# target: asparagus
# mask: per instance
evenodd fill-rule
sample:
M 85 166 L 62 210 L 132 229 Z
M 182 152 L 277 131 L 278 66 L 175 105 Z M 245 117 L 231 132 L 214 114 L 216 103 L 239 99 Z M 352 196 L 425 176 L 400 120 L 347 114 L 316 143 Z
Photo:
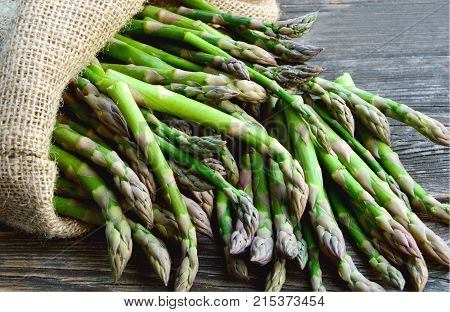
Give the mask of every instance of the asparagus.
M 175 291 L 186 291 L 191 288 L 198 270 L 197 245 L 197 241 L 195 229 L 190 220 L 188 211 L 177 186 L 172 171 L 168 165 L 161 150 L 158 145 L 153 133 L 148 126 L 133 97 L 127 84 L 123 82 L 118 82 L 106 86 L 106 90 L 116 103 L 123 114 L 133 135 L 138 143 L 152 169 L 155 173 L 164 193 L 170 200 L 170 206 L 176 218 L 180 233 L 181 251 L 181 255 L 182 261 L 176 278 L 175 287 Z
M 109 64 L 103 63 L 102 66 L 106 69 L 111 69 L 148 83 L 151 84 L 157 84 L 178 83 L 196 86 L 223 86 L 228 88 L 235 92 L 237 99 L 247 102 L 255 104 L 263 102 L 267 99 L 267 95 L 265 89 L 252 81 L 244 80 L 235 80 L 223 75 L 214 75 L 203 72 L 190 72 L 178 69 L 164 69 L 152 68 L 144 66 L 139 66 L 132 64 L 127 65 L 113 64 Z
M 66 93 L 63 94 L 64 102 L 64 108 L 68 110 L 80 120 L 84 122 L 94 130 L 99 135 L 103 138 L 114 143 L 115 146 L 123 157 L 127 158 L 131 168 L 135 171 L 139 178 L 145 185 L 153 202 L 155 200 L 156 190 L 156 184 L 153 175 L 143 160 L 143 156 L 135 143 L 126 138 L 116 134 L 111 131 L 102 124 L 94 117 L 92 115 L 90 110 L 86 107 L 77 103 L 73 97 Z M 96 136 L 91 136 L 89 131 L 85 135 L 95 141 Z
M 439 263 L 446 265 L 450 264 L 450 256 L 448 248 L 443 240 L 424 224 L 391 190 L 387 184 L 378 177 L 370 168 L 351 148 L 351 147 L 327 126 L 324 127 L 328 129 L 328 136 L 333 143 L 333 150 L 337 155 L 339 160 L 366 191 L 370 193 L 379 204 L 388 210 L 395 219 L 398 222 L 405 228 L 409 229 L 412 235 L 416 240 L 422 251 Z
M 94 112 L 97 118 L 107 127 L 112 131 L 127 138 L 129 135 L 126 122 L 122 114 L 118 109 L 114 102 L 108 97 L 100 92 L 89 80 L 79 77 L 74 82 L 77 94 L 81 98 L 89 105 Z
M 153 227 L 153 219 L 151 206 L 152 204 L 148 190 L 145 186 L 139 179 L 135 172 L 120 158 L 116 152 L 96 143 L 92 140 L 79 134 L 67 126 L 57 123 L 54 128 L 53 133 L 53 137 L 56 143 L 62 146 L 66 149 L 90 160 L 94 163 L 104 168 L 112 175 L 115 185 L 121 194 L 123 195 L 130 206 L 145 223 L 147 227 Z
M 62 196 L 64 196 L 77 199 L 84 199 L 89 198 L 89 193 L 83 188 L 80 185 L 69 180 L 61 177 L 58 177 L 55 184 L 56 188 L 55 190 L 55 194 Z
M 252 186 L 254 197 L 254 203 L 259 213 L 259 226 L 251 245 L 250 252 L 251 261 L 261 265 L 265 265 L 271 261 L 273 256 L 274 243 L 272 225 L 272 217 L 270 211 L 270 204 L 268 184 L 264 167 L 264 159 L 261 154 L 260 154 L 251 149 L 250 155 L 250 159 L 252 174 Z
M 312 227 L 308 222 L 304 222 L 302 227 L 305 241 L 306 241 L 308 254 L 308 267 L 310 274 L 310 280 L 312 291 L 319 292 L 325 292 L 326 290 L 323 284 L 322 277 L 322 271 L 320 266 L 319 257 L 319 249 L 316 244 L 314 236 Z
M 179 165 L 175 161 L 168 160 L 168 163 L 174 174 L 176 180 L 179 185 L 184 188 L 188 190 L 199 192 L 207 191 L 212 189 L 215 187 L 209 183 L 205 181 L 194 173 L 190 168 L 185 168 Z
M 312 81 L 311 81 L 300 86 L 302 90 L 314 94 L 322 99 L 322 102 L 333 119 L 339 124 L 352 136 L 354 136 L 355 125 L 353 116 L 345 101 L 338 95 L 334 93 L 329 92 L 324 89 L 318 84 Z
M 441 220 L 448 223 L 450 220 L 450 206 L 439 202 L 424 190 L 408 173 L 402 164 L 398 155 L 387 145 L 371 136 L 371 135 L 363 131 L 357 132 L 361 137 L 363 143 L 380 162 L 386 171 L 393 176 L 400 186 L 402 190 L 410 196 L 412 206 L 419 211 L 427 212 Z
M 366 291 L 375 292 L 381 292 L 385 290 L 382 287 L 376 283 L 370 281 L 361 274 L 356 267 L 353 262 L 352 258 L 345 252 L 344 259 L 338 261 L 338 272 L 342 279 L 347 282 L 348 287 L 353 291 L 361 291 L 368 292 Z
M 324 69 L 319 66 L 304 64 L 299 64 L 294 66 L 286 65 L 280 65 L 276 67 L 266 67 L 255 64 L 253 68 L 262 74 L 275 81 L 285 88 L 292 88 L 297 87 L 307 82 L 313 78 L 319 75 Z
M 222 12 L 218 9 L 213 5 L 209 3 L 204 0 L 181 0 L 182 3 L 188 7 L 190 7 L 207 11 L 214 12 Z
M 110 259 L 114 280 L 118 281 L 131 255 L 132 247 L 131 231 L 126 219 L 116 198 L 112 191 L 109 190 L 102 178 L 88 165 L 69 153 L 54 145 L 50 146 L 50 157 L 57 162 L 59 169 L 63 172 L 70 178 L 76 180 L 89 192 L 91 197 L 98 205 L 101 209 L 103 217 L 105 220 L 105 231 L 109 257 Z
M 250 115 L 243 109 L 238 105 L 235 104 L 230 101 L 220 101 L 222 102 L 208 103 L 204 103 L 216 108 L 221 111 L 226 113 L 239 120 L 243 122 L 250 127 L 255 127 L 261 131 L 266 132 L 266 130 L 255 118 Z
M 111 40 L 112 44 L 116 43 L 123 44 L 116 47 L 118 48 L 117 53 L 111 56 L 120 60 L 125 63 L 133 63 L 138 60 L 143 65 L 151 67 L 165 68 L 173 67 L 183 69 L 183 70 L 196 72 L 205 70 L 202 66 L 180 57 L 171 54 L 147 44 L 145 44 L 122 35 L 116 34 L 114 38 L 118 40 L 118 42 Z M 131 59 L 124 59 L 123 54 L 124 50 L 127 51 L 125 55 L 131 57 Z M 148 58 L 145 54 L 155 57 L 156 58 Z M 104 51 L 106 53 L 110 53 L 107 47 Z M 122 45 L 126 43 L 126 47 Z M 130 45 L 133 49 L 130 49 Z M 109 49 L 111 49 L 110 45 Z
M 398 267 L 398 266 L 402 266 L 404 264 L 403 255 L 398 253 L 391 248 L 385 241 L 378 239 L 374 236 L 371 237 L 371 242 L 377 251 L 381 254 L 390 262 L 394 265 Z M 414 258 L 416 257 L 412 257 L 410 258 Z M 358 222 L 362 223 L 361 221 Z
M 210 220 L 212 214 L 214 202 L 214 194 L 213 190 L 209 190 L 209 191 L 198 192 L 194 191 L 190 191 L 190 196 L 193 200 L 197 202 L 197 204 L 201 207 L 208 217 Z
M 211 238 L 213 237 L 211 226 L 209 219 L 207 215 L 199 205 L 193 200 L 183 195 L 183 199 L 189 212 L 190 218 L 197 231 L 198 232 Z
M 203 66 L 209 66 L 225 72 L 233 76 L 238 79 L 250 80 L 250 78 L 245 64 L 241 61 L 234 58 L 227 58 L 222 56 L 218 56 L 181 47 L 174 44 L 156 43 L 158 47 L 159 47 L 168 52 L 187 60 L 194 62 Z
M 376 107 L 387 116 L 404 123 L 414 128 L 423 135 L 435 143 L 447 146 L 450 146 L 450 134 L 446 127 L 436 120 L 427 116 L 424 114 L 414 110 L 406 105 L 394 101 L 360 89 L 356 87 L 351 76 L 347 73 L 345 73 L 336 79 L 336 83 L 340 85 Z
M 339 222 L 345 227 L 357 246 L 367 258 L 370 266 L 379 273 L 382 278 L 390 285 L 402 290 L 405 284 L 405 281 L 401 273 L 393 266 L 381 255 L 378 252 L 371 243 L 369 238 L 365 235 L 363 230 L 359 226 L 357 222 L 345 205 L 337 193 L 336 189 L 330 187 L 328 190 L 328 194 L 334 211 Z
M 351 110 L 364 126 L 370 130 L 372 134 L 387 144 L 390 144 L 390 130 L 388 122 L 385 115 L 377 108 L 363 100 L 363 99 L 339 85 L 333 82 L 328 81 L 319 77 L 315 77 L 312 82 L 319 84 L 323 89 L 336 94 L 343 98 Z
M 294 229 L 294 233 L 296 237 L 297 241 L 298 251 L 296 258 L 301 270 L 303 270 L 306 266 L 308 262 L 308 247 L 306 241 L 303 236 L 301 223 L 299 222 L 295 225 Z
M 196 136 L 191 136 L 175 128 L 173 128 L 160 121 L 150 110 L 141 108 L 140 110 L 146 121 L 153 131 L 159 136 L 163 137 L 175 145 L 184 152 L 188 152 L 197 156 L 205 157 L 209 157 L 218 152 L 225 146 L 226 142 L 221 140 L 220 137 L 214 136 L 204 136 L 200 137 Z
M 305 97 L 305 100 L 328 125 L 342 137 L 347 143 L 367 164 L 378 176 L 382 180 L 387 183 L 394 194 L 401 199 L 402 199 L 407 206 L 410 207 L 410 203 L 408 198 L 406 194 L 401 191 L 400 187 L 392 176 L 387 173 L 381 166 L 371 153 L 356 139 L 350 134 L 335 120 L 330 116 L 309 97 Z
M 232 154 L 226 145 L 225 145 L 223 149 L 219 152 L 219 156 L 226 170 L 227 175 L 226 178 L 232 185 L 237 185 L 239 181 L 239 169 L 235 160 Z
M 204 31 L 193 30 L 172 25 L 166 25 L 150 19 L 146 19 L 145 21 L 131 19 L 122 31 L 133 34 L 149 35 L 164 38 L 178 40 L 190 43 L 186 38 L 186 34 L 191 33 L 222 49 L 229 51 L 231 55 L 235 57 L 266 65 L 278 65 L 272 55 L 261 48 L 244 42 L 232 40 L 233 39 L 227 37 L 214 35 Z
M 302 63 L 312 59 L 313 58 L 323 51 L 323 48 L 316 47 L 311 45 L 302 44 L 302 43 L 290 40 L 280 40 L 268 37 L 264 35 L 251 30 L 239 29 L 238 35 L 244 40 L 268 51 L 274 54 L 284 61 L 291 63 Z
M 304 170 L 310 193 L 308 200 L 310 208 L 309 213 L 311 219 L 311 223 L 317 235 L 321 251 L 333 260 L 340 260 L 344 258 L 345 248 L 345 243 L 343 235 L 336 222 L 326 193 L 324 187 L 321 169 L 312 143 L 309 136 L 309 132 L 306 125 L 291 107 L 287 107 L 284 111 L 286 121 L 295 155 L 300 162 Z
M 260 220 L 259 212 L 257 209 L 258 213 L 258 225 L 255 229 L 255 231 L 250 233 L 246 230 L 244 225 L 242 221 L 238 219 L 235 224 L 235 228 L 231 235 L 229 244 L 230 254 L 236 255 L 242 253 L 246 248 L 250 246 L 258 228 L 259 230 Z M 241 164 L 239 174 L 239 179 L 238 184 L 241 189 L 253 200 L 252 178 L 251 163 L 250 157 L 249 153 L 244 153 L 241 157 Z
M 286 277 L 286 259 L 279 257 L 276 255 L 273 262 L 271 271 L 269 273 L 266 278 L 265 291 L 268 292 L 280 292 L 285 281 Z
M 236 97 L 241 93 L 239 91 L 232 89 L 226 86 L 216 86 L 212 85 L 198 86 L 191 86 L 183 84 L 176 83 L 172 83 L 164 86 L 169 90 L 173 92 L 181 94 L 187 97 L 192 98 L 200 102 L 204 102 L 219 101 L 227 100 Z
M 303 198 L 304 188 L 303 172 L 297 161 L 293 159 L 289 152 L 275 139 L 269 136 L 263 131 L 256 127 L 250 127 L 245 123 L 233 117 L 202 104 L 176 94 L 174 94 L 162 87 L 150 85 L 130 77 L 111 70 L 107 71 L 105 76 L 97 75 L 94 70 L 89 67 L 85 70 L 85 74 L 102 86 L 107 86 L 110 82 L 121 81 L 131 84 L 134 95 L 142 106 L 173 115 L 195 122 L 240 139 L 246 142 L 262 154 L 273 157 L 280 165 L 282 171 L 285 176 L 285 181 L 289 181 L 293 187 L 293 191 L 289 193 L 290 198 L 292 202 L 298 202 L 298 197 Z M 317 132 L 321 135 L 320 131 Z
M 102 214 L 92 206 L 86 203 L 70 197 L 54 196 L 53 199 L 53 204 L 56 212 L 60 215 L 67 217 L 75 218 L 88 224 L 97 225 L 104 225 L 104 220 Z
M 58 115 L 57 118 L 57 122 L 68 126 L 75 131 L 80 134 L 84 136 L 89 138 L 97 143 L 102 145 L 106 147 L 109 147 L 109 145 L 103 138 L 98 135 L 94 129 L 85 127 L 85 126 L 67 116 L 63 115 Z
M 416 258 L 414 257 L 407 257 L 405 262 L 405 266 L 410 278 L 409 278 L 414 290 L 420 292 L 423 290 L 428 280 L 428 269 L 424 259 L 421 257 Z
M 130 226 L 133 240 L 139 245 L 140 245 L 153 267 L 154 270 L 163 282 L 165 286 L 167 286 L 169 278 L 170 273 L 171 261 L 169 253 L 166 246 L 161 240 L 156 237 L 147 229 L 138 223 L 133 222 L 132 220 L 128 219 L 128 222 Z
M 173 213 L 169 210 L 163 208 L 157 204 L 153 204 L 153 212 L 155 224 L 154 229 L 161 237 L 167 240 L 175 241 L 175 242 L 179 243 L 180 234 L 177 222 L 175 217 Z
M 286 187 L 284 183 L 282 174 L 277 163 L 269 159 L 268 166 L 269 191 L 270 193 L 270 205 L 274 221 L 276 236 L 276 241 L 275 245 L 277 254 L 281 257 L 289 259 L 292 259 L 298 256 L 300 250 L 294 231 L 292 224 L 288 216 L 288 206 Z
M 384 208 L 380 207 L 372 196 L 364 189 L 339 160 L 337 156 L 329 153 L 320 148 L 314 137 L 310 136 L 313 142 L 319 159 L 326 170 L 331 176 L 334 181 L 348 194 L 349 198 L 356 203 L 355 209 L 360 211 L 366 215 L 365 219 L 372 222 L 378 227 L 379 232 L 375 233 L 374 229 L 368 227 L 364 225 L 365 230 L 375 235 L 379 239 L 385 238 L 387 242 L 396 250 L 398 250 L 404 254 L 414 256 L 420 256 L 420 252 L 414 239 L 409 232 L 407 232 L 403 226 L 395 220 L 392 217 Z
M 311 27 L 317 17 L 317 12 L 310 13 L 300 17 L 274 23 L 268 23 L 257 19 L 239 16 L 228 13 L 218 12 L 213 12 L 183 7 L 179 7 L 177 8 L 169 8 L 170 11 L 194 20 L 199 20 L 203 22 L 215 24 L 223 26 L 240 27 L 260 31 L 270 37 L 294 38 L 298 38 L 304 35 Z
M 224 192 L 217 188 L 215 195 L 215 213 L 218 225 L 219 225 L 219 230 L 224 246 L 225 262 L 226 260 L 227 271 L 229 275 L 237 279 L 248 280 L 248 272 L 247 267 L 244 261 L 240 258 L 231 254 L 229 249 L 231 233 L 232 233 L 232 220 L 231 215 L 230 202 L 228 198 Z

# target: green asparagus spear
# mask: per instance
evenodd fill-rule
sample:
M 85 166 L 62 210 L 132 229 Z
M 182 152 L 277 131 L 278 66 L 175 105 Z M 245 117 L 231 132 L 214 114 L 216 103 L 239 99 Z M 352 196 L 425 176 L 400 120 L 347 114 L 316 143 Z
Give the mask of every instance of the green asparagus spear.
M 405 261 L 405 265 L 406 269 L 409 274 L 409 280 L 412 285 L 414 290 L 419 292 L 423 291 L 424 288 L 428 280 L 428 270 L 427 266 L 423 257 L 407 257 Z
M 198 270 L 197 241 L 195 229 L 190 220 L 188 211 L 177 186 L 172 171 L 168 165 L 161 150 L 158 148 L 158 144 L 153 133 L 148 126 L 137 105 L 133 98 L 130 90 L 127 84 L 123 82 L 117 82 L 107 86 L 105 91 L 112 97 L 123 114 L 134 137 L 143 151 L 146 158 L 153 171 L 154 171 L 165 195 L 170 199 L 170 206 L 176 218 L 180 233 L 181 251 L 181 255 L 182 261 L 177 276 L 175 287 L 175 291 L 187 291 L 191 288 Z
M 204 31 L 193 30 L 172 25 L 167 25 L 147 18 L 145 21 L 131 19 L 122 31 L 133 34 L 149 35 L 167 39 L 180 40 L 189 43 L 185 38 L 185 34 L 190 33 L 195 35 L 220 48 L 228 51 L 235 57 L 266 65 L 278 65 L 271 54 L 256 46 L 244 42 L 236 41 L 226 37 L 214 35 Z
M 296 87 L 307 82 L 313 78 L 317 76 L 324 70 L 322 67 L 313 65 L 305 64 L 299 64 L 294 66 L 288 65 L 281 65 L 274 67 L 266 67 L 255 64 L 253 66 L 254 69 L 280 84 L 283 88 L 291 88 Z
M 118 281 L 131 255 L 132 249 L 131 231 L 126 219 L 116 198 L 112 191 L 109 190 L 102 178 L 87 164 L 83 162 L 71 154 L 53 144 L 50 148 L 50 157 L 57 162 L 59 168 L 63 173 L 70 178 L 78 181 L 90 194 L 93 200 L 98 204 L 101 209 L 103 217 L 105 220 L 105 231 L 109 257 L 110 259 L 114 280 Z
M 132 210 L 136 212 L 140 218 L 144 221 L 147 227 L 153 227 L 153 219 L 151 206 L 152 204 L 149 193 L 145 185 L 139 179 L 135 172 L 120 158 L 116 152 L 96 143 L 92 140 L 79 134 L 67 126 L 57 123 L 54 128 L 53 133 L 53 137 L 56 143 L 62 146 L 66 149 L 90 160 L 94 163 L 106 169 L 112 176 L 116 187 L 125 198 Z
M 297 240 L 298 252 L 296 258 L 301 270 L 303 270 L 306 266 L 308 262 L 308 247 L 305 239 L 304 238 L 302 231 L 302 227 L 301 222 L 299 222 L 295 225 L 294 229 L 294 233 Z
M 317 235 L 320 247 L 322 252 L 334 260 L 338 260 L 343 259 L 345 251 L 345 243 L 343 235 L 336 222 L 326 193 L 324 187 L 321 169 L 312 143 L 309 136 L 309 132 L 306 125 L 291 107 L 287 107 L 284 111 L 286 123 L 290 134 L 291 141 L 295 155 L 300 162 L 304 170 L 306 180 L 310 191 L 309 202 L 311 223 Z
M 408 173 L 402 164 L 398 155 L 387 145 L 371 136 L 370 134 L 363 131 L 358 131 L 358 134 L 361 136 L 364 146 L 368 148 L 379 161 L 386 171 L 393 176 L 400 186 L 402 190 L 410 196 L 412 206 L 419 211 L 427 212 L 443 221 L 448 223 L 450 220 L 450 205 L 441 203 L 425 191 Z
M 54 196 L 53 199 L 53 204 L 56 212 L 60 215 L 68 217 L 77 219 L 84 222 L 88 224 L 97 225 L 104 225 L 104 219 L 101 213 L 92 206 L 86 203 L 70 197 Z
M 168 160 L 168 163 L 174 174 L 176 180 L 179 185 L 183 188 L 188 190 L 200 192 L 210 190 L 215 187 L 200 177 L 194 172 L 190 168 L 186 168 L 181 166 L 174 161 Z
M 102 145 L 106 147 L 109 147 L 109 145 L 102 137 L 98 135 L 94 129 L 85 127 L 85 126 L 78 122 L 64 115 L 58 115 L 57 118 L 57 122 L 68 126 L 75 131 L 80 134 L 89 138 L 97 143 Z
M 268 292 L 280 292 L 285 281 L 286 277 L 286 259 L 282 258 L 277 255 L 276 254 L 272 264 L 272 268 L 266 278 L 265 291 Z
M 228 198 L 224 192 L 217 188 L 215 195 L 215 211 L 217 222 L 219 226 L 219 230 L 224 246 L 225 262 L 226 260 L 227 271 L 229 275 L 237 279 L 248 280 L 248 272 L 247 267 L 245 263 L 242 259 L 237 256 L 230 254 L 229 247 L 230 243 L 230 239 L 233 228 L 231 215 L 230 202 Z
M 309 222 L 304 222 L 302 227 L 305 241 L 306 241 L 308 253 L 308 267 L 310 274 L 310 280 L 312 291 L 319 292 L 325 292 L 326 290 L 323 284 L 322 277 L 322 271 L 320 266 L 319 257 L 319 249 L 315 241 L 313 230 Z
M 251 149 L 250 154 L 250 159 L 252 174 L 252 186 L 254 197 L 254 203 L 259 213 L 259 226 L 251 245 L 250 252 L 251 261 L 263 265 L 267 264 L 271 261 L 273 256 L 274 242 L 272 224 L 272 217 L 270 211 L 270 204 L 268 183 L 266 177 L 264 159 L 261 154 L 260 154 Z
M 56 185 L 55 194 L 62 196 L 64 196 L 77 199 L 84 199 L 89 198 L 89 193 L 82 187 L 78 184 L 62 177 L 58 177 L 56 181 Z
M 171 83 L 163 86 L 169 90 L 176 93 L 181 94 L 187 97 L 192 98 L 200 102 L 211 102 L 228 100 L 237 96 L 240 94 L 240 91 L 224 86 L 204 85 L 206 86 L 192 86 L 184 84 L 175 83 Z
M 374 248 L 369 239 L 364 233 L 351 213 L 346 207 L 344 203 L 337 193 L 336 189 L 330 186 L 328 189 L 328 194 L 334 211 L 339 222 L 345 227 L 357 246 L 367 258 L 370 266 L 379 273 L 382 278 L 390 285 L 402 290 L 405 284 L 405 281 L 401 273 L 393 266 Z
M 207 215 L 199 205 L 193 200 L 183 195 L 182 195 L 190 216 L 190 218 L 197 231 L 198 232 L 210 238 L 214 237 L 213 236 L 210 221 Z
M 169 210 L 163 208 L 157 204 L 153 203 L 153 212 L 155 224 L 154 229 L 158 234 L 161 237 L 166 240 L 173 241 L 180 244 L 180 234 L 177 222 L 175 217 L 173 213 Z
M 210 191 L 204 191 L 200 192 L 194 191 L 189 191 L 190 195 L 190 196 L 193 200 L 197 202 L 207 215 L 211 220 L 214 202 L 214 194 L 213 190 L 208 190 Z
M 446 127 L 436 120 L 427 116 L 424 114 L 414 110 L 406 105 L 394 101 L 360 89 L 356 87 L 351 76 L 347 73 L 345 73 L 336 79 L 336 83 L 337 83 L 358 96 L 376 107 L 387 116 L 404 123 L 414 128 L 423 135 L 435 143 L 447 146 L 450 146 L 450 134 Z

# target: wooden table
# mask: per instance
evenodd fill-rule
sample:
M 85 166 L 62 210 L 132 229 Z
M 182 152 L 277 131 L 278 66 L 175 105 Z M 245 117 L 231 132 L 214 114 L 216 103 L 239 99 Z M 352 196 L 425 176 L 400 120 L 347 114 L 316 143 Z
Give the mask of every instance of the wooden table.
M 281 0 L 281 9 L 285 18 L 292 17 L 314 10 L 320 10 L 319 19 L 314 28 L 305 38 L 305 42 L 320 46 L 326 49 L 315 61 L 327 68 L 325 77 L 332 79 L 344 71 L 350 72 L 361 87 L 401 101 L 439 120 L 448 126 L 449 106 L 449 45 L 449 8 L 448 1 L 434 0 L 389 1 L 337 0 Z M 119 284 L 113 284 L 101 231 L 78 241 L 65 241 L 61 240 L 45 241 L 3 228 L 0 232 L 0 290 L 58 290 L 147 291 L 166 290 L 152 272 L 141 251 L 136 250 Z M 391 120 L 393 146 L 414 178 L 441 201 L 449 201 L 449 150 L 431 143 L 411 129 Z M 226 277 L 221 249 L 218 245 L 200 236 L 199 248 L 200 268 L 193 290 L 200 291 L 254 291 L 263 289 L 266 270 L 250 266 L 251 278 L 249 282 L 235 282 Z M 429 263 L 430 275 L 426 291 L 449 291 L 449 270 Z M 308 272 L 300 272 L 294 263 L 290 263 L 284 290 L 295 291 L 309 291 Z M 347 287 L 340 279 L 332 263 L 323 258 L 324 280 L 327 290 L 346 291 Z M 448 242 L 449 238 L 448 227 L 421 215 L 424 221 Z M 360 254 L 355 254 L 348 244 L 359 268 L 372 280 L 379 281 Z

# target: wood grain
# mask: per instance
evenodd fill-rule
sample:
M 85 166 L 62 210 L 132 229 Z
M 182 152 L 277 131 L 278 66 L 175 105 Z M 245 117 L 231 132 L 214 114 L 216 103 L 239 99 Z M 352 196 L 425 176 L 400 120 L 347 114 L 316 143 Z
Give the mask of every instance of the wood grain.
M 449 12 L 448 1 L 413 0 L 409 1 L 319 0 L 282 0 L 280 3 L 284 18 L 292 17 L 314 10 L 320 10 L 319 19 L 314 28 L 302 41 L 327 49 L 314 61 L 328 69 L 323 76 L 331 79 L 345 71 L 351 72 L 356 83 L 363 88 L 403 102 L 449 125 L 449 27 Z M 53 240 L 45 241 L 4 228 L 0 232 L 0 290 L 81 291 L 89 290 L 102 291 L 151 291 L 166 290 L 152 272 L 142 252 L 137 248 L 119 284 L 112 283 L 101 229 L 78 241 Z M 392 120 L 392 136 L 393 146 L 414 178 L 439 200 L 449 201 L 449 176 L 450 158 L 448 149 L 430 143 L 415 131 Z M 267 268 L 250 267 L 251 279 L 247 282 L 231 281 L 225 273 L 220 244 L 200 236 L 199 243 L 200 269 L 193 291 L 262 291 Z M 450 279 L 448 269 L 429 263 L 430 277 L 425 291 L 449 291 Z M 300 272 L 294 263 L 289 263 L 285 291 L 309 291 L 307 272 Z M 347 287 L 340 279 L 333 264 L 326 259 L 321 259 L 324 269 L 324 283 L 328 291 L 346 291 Z M 349 243 L 350 252 L 359 268 L 372 280 L 379 281 L 360 254 L 354 252 Z M 426 216 L 420 215 L 423 220 L 449 243 L 449 227 L 438 223 Z M 172 289 L 174 272 L 168 289 Z M 174 269 L 179 261 L 174 258 Z M 172 254 L 176 256 L 177 250 L 173 249 Z

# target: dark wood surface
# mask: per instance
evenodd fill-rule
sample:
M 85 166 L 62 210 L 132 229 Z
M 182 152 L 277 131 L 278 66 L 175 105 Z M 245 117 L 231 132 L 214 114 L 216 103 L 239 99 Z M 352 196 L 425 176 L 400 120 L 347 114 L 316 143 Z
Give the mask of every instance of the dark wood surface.
M 407 1 L 363 0 L 314 0 L 281 0 L 282 17 L 292 17 L 314 10 L 320 10 L 319 19 L 314 28 L 303 40 L 308 43 L 321 46 L 327 49 L 314 61 L 328 68 L 324 77 L 333 78 L 345 71 L 349 71 L 361 87 L 401 101 L 449 125 L 449 6 L 448 1 L 411 0 Z M 0 290 L 69 291 L 95 290 L 112 291 L 155 291 L 173 289 L 163 287 L 151 270 L 142 253 L 136 250 L 119 284 L 112 282 L 101 229 L 81 240 L 59 240 L 45 241 L 0 227 Z M 393 146 L 414 178 L 441 201 L 449 201 L 449 150 L 431 143 L 411 129 L 391 121 Z M 263 289 L 266 270 L 250 265 L 251 279 L 247 282 L 235 282 L 226 277 L 219 244 L 200 237 L 199 249 L 200 268 L 193 291 L 259 291 Z M 429 263 L 430 275 L 426 291 L 449 291 L 449 269 Z M 295 291 L 309 291 L 307 272 L 300 272 L 294 263 L 290 263 L 284 290 Z M 347 287 L 340 279 L 332 263 L 322 258 L 325 285 L 328 291 L 346 291 Z M 361 255 L 354 252 L 352 246 L 347 244 L 358 266 L 371 280 L 379 280 L 369 268 Z M 438 223 L 425 216 L 419 216 L 449 243 L 449 231 L 447 226 Z M 175 258 L 173 267 L 178 266 Z

